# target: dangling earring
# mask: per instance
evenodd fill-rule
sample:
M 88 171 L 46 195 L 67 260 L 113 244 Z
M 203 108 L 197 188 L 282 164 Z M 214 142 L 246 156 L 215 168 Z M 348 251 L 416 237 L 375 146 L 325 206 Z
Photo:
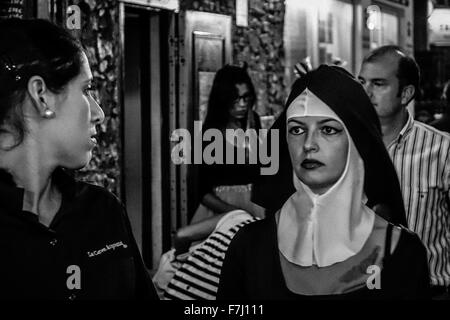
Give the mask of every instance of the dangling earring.
M 51 119 L 55 117 L 55 112 L 49 109 L 50 108 L 45 108 L 44 112 L 42 116 L 43 116 L 43 118 L 47 119 Z
M 40 97 L 40 101 L 42 104 L 44 108 L 45 106 L 43 113 L 42 112 L 41 116 L 46 119 L 51 119 L 55 117 L 55 113 L 49 108 L 48 107 L 45 101 L 42 97 Z

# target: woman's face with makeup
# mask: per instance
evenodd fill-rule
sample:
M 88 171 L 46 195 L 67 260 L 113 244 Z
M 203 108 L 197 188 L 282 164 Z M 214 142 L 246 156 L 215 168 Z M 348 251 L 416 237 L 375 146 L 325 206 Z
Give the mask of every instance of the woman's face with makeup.
M 235 85 L 237 92 L 237 96 L 230 107 L 229 112 L 230 118 L 234 120 L 241 120 L 246 118 L 248 113 L 248 109 L 251 108 L 253 99 L 248 86 L 246 83 L 240 83 Z
M 293 117 L 288 119 L 287 126 L 287 141 L 293 168 L 297 177 L 312 190 L 315 194 L 323 194 L 338 181 L 345 169 L 348 151 L 348 141 L 347 134 L 343 125 L 338 121 L 329 117 L 311 116 L 304 117 Z

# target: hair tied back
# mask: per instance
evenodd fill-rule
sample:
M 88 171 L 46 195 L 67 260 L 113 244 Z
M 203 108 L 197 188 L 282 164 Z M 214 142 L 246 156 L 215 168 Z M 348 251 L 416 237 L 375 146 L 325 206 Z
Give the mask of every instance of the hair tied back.
M 0 70 L 4 70 L 10 77 L 14 79 L 14 81 L 18 81 L 22 78 L 21 77 L 18 73 L 18 69 L 10 57 L 5 54 L 1 54 L 0 57 Z

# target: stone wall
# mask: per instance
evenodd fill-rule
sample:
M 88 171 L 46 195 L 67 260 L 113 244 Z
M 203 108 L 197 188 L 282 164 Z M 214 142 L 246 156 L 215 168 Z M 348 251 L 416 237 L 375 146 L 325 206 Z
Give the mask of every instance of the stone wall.
M 233 19 L 232 39 L 233 43 L 233 64 L 239 64 L 244 61 L 248 63 L 249 71 L 255 86 L 258 100 L 256 110 L 261 116 L 268 115 L 276 115 L 281 111 L 286 96 L 284 78 L 284 59 L 283 38 L 284 0 L 249 0 L 248 27 L 237 27 L 235 23 L 235 0 L 221 1 L 208 0 L 204 1 L 196 1 L 188 0 L 180 2 L 182 10 L 195 10 L 216 13 L 231 15 Z
M 234 15 L 235 9 L 235 0 L 223 0 L 219 1 L 211 0 L 180 0 L 180 10 L 192 10 L 224 14 L 230 15 Z
M 257 91 L 258 97 L 257 112 L 261 115 L 269 115 L 278 114 L 282 109 L 285 97 L 284 68 L 283 31 L 284 9 L 284 1 L 278 0 L 267 0 L 263 1 L 253 0 L 249 2 L 249 25 L 247 28 L 241 27 L 235 27 L 234 52 L 235 61 L 248 61 L 251 73 Z
M 5 1 L 0 1 L 0 18 L 24 18 L 25 12 L 25 4 L 23 0 L 18 1 L 4 0 Z

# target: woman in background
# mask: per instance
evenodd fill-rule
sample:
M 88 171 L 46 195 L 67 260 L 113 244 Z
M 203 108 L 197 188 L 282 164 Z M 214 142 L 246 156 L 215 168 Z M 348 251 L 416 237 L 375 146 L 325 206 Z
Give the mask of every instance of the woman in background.
M 235 158 L 234 164 L 202 164 L 199 177 L 199 185 L 201 204 L 214 214 L 218 214 L 238 209 L 243 209 L 257 216 L 264 215 L 260 208 L 255 206 L 249 201 L 252 189 L 252 183 L 259 177 L 259 165 L 249 163 L 250 152 L 256 152 L 255 147 L 244 143 L 239 146 L 238 141 L 225 139 L 224 148 L 224 155 L 227 143 L 233 145 Z M 257 133 L 261 126 L 259 116 L 253 109 L 256 98 L 255 89 L 245 67 L 227 65 L 218 71 L 214 79 L 208 103 L 208 109 L 203 127 L 203 132 L 209 129 L 219 129 L 225 138 L 227 129 L 241 130 L 254 129 Z M 242 148 L 246 152 L 245 164 L 238 164 L 236 155 Z M 198 219 L 194 215 L 193 222 Z
M 134 239 L 124 207 L 115 196 L 100 187 L 74 180 L 64 169 L 80 169 L 90 161 L 96 142 L 97 126 L 104 121 L 104 113 L 91 95 L 93 78 L 87 57 L 82 47 L 69 33 L 45 20 L 30 20 L 9 19 L 0 21 L 0 248 L 2 255 L 0 270 L 2 277 L 0 297 L 10 299 L 26 298 L 43 299 L 120 299 L 157 298 Z
M 228 144 L 234 148 L 234 164 L 202 164 L 199 169 L 198 187 L 200 202 L 199 206 L 190 222 L 189 226 L 179 229 L 175 236 L 175 247 L 178 252 L 186 251 L 192 242 L 205 239 L 215 228 L 217 223 L 225 213 L 236 210 L 243 210 L 256 217 L 263 217 L 265 213 L 263 208 L 251 202 L 252 188 L 253 183 L 259 178 L 260 168 L 258 164 L 249 164 L 250 152 L 258 152 L 245 141 L 227 140 L 226 129 L 241 130 L 253 129 L 257 132 L 261 127 L 259 117 L 253 109 L 256 97 L 254 87 L 245 67 L 226 65 L 216 73 L 208 101 L 208 108 L 205 121 L 202 128 L 203 133 L 209 129 L 218 129 L 224 138 L 223 145 L 223 154 L 225 155 Z M 237 153 L 245 153 L 245 164 L 237 164 Z
M 199 171 L 199 190 L 201 202 L 189 225 L 179 229 L 174 236 L 174 249 L 163 255 L 159 270 L 153 279 L 160 297 L 168 299 L 200 299 L 215 300 L 222 264 L 229 242 L 241 227 L 264 216 L 264 209 L 251 202 L 252 186 L 259 176 L 260 168 L 258 164 L 249 164 L 250 152 L 257 152 L 256 148 L 243 141 L 223 139 L 223 155 L 229 144 L 234 150 L 234 164 L 202 164 Z M 256 97 L 254 87 L 245 67 L 227 65 L 218 71 L 215 76 L 209 98 L 206 118 L 202 130 L 218 129 L 225 138 L 227 129 L 237 130 L 260 129 L 261 127 L 258 115 L 252 110 Z M 238 164 L 237 153 L 245 154 L 245 164 Z

